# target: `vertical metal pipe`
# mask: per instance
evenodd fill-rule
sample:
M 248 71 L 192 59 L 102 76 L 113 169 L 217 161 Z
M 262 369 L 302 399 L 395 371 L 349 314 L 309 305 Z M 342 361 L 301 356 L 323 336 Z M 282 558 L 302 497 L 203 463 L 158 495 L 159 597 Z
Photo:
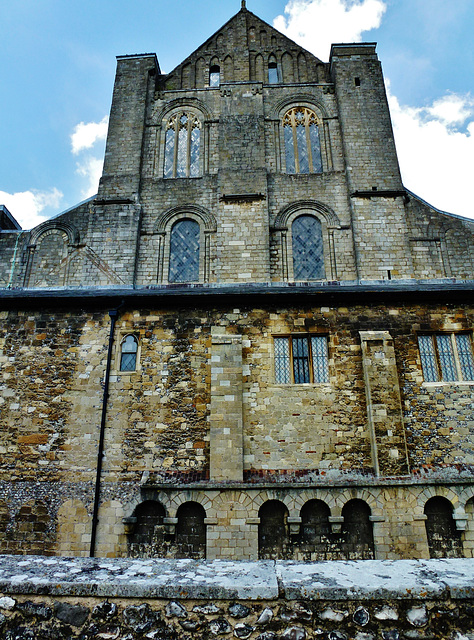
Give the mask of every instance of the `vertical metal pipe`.
M 106 422 L 107 406 L 111 365 L 115 326 L 119 310 L 123 304 L 123 302 L 117 309 L 108 311 L 111 320 L 109 338 L 107 359 L 102 406 L 102 411 L 98 451 L 95 490 L 90 547 L 90 557 L 95 557 L 95 548 L 97 531 L 101 481 L 102 467 L 104 452 L 105 426 Z

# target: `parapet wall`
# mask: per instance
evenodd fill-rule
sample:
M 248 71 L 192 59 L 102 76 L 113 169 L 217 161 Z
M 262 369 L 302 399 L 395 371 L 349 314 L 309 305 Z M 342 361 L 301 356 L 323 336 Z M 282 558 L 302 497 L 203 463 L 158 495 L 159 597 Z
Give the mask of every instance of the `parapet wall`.
M 123 560 L 0 556 L 0 637 L 7 640 L 34 639 L 71 639 L 134 640 L 140 638 L 176 640 L 201 640 L 236 637 L 245 640 L 366 640 L 439 639 L 468 640 L 474 637 L 474 560 L 456 560 L 326 562 L 309 564 L 275 561 L 250 562 L 167 560 Z

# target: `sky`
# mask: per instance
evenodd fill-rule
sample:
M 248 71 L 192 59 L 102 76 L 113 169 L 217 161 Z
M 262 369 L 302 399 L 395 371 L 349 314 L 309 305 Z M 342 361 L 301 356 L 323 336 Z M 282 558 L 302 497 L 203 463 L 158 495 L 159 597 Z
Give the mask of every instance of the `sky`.
M 178 0 L 173 3 L 159 0 L 0 0 L 0 204 L 4 204 L 26 230 L 95 194 L 101 172 L 117 55 L 156 52 L 163 74 L 170 71 L 241 9 L 241 0 Z M 474 0 L 247 0 L 247 8 L 322 59 L 328 62 L 331 42 L 378 42 L 377 50 L 384 71 L 404 186 L 440 210 L 474 218 L 474 200 L 471 195 L 474 170 Z

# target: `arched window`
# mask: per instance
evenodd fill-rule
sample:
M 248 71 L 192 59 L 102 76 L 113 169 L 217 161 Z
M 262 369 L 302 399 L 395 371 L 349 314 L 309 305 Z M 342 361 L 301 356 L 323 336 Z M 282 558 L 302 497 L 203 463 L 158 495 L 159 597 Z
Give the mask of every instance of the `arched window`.
M 136 371 L 138 343 L 134 335 L 129 335 L 122 341 L 121 348 L 120 367 L 120 371 Z
M 275 500 L 271 500 L 264 503 L 259 510 L 259 514 L 260 522 L 258 532 L 259 559 L 268 559 L 287 558 L 289 551 L 288 511 L 285 505 L 279 501 Z
M 291 174 L 298 173 L 305 174 L 322 172 L 321 148 L 317 115 L 307 107 L 295 107 L 286 113 L 283 119 L 286 165 L 286 171 Z
M 273 55 L 269 58 L 268 69 L 268 80 L 269 84 L 278 84 L 279 82 L 278 66 L 276 59 Z
M 342 527 L 342 551 L 344 557 L 351 560 L 370 559 L 374 559 L 374 545 L 372 524 L 370 520 L 371 511 L 369 506 L 364 501 L 357 499 L 348 501 L 341 512 L 344 519 Z
M 177 558 L 185 558 L 204 559 L 206 556 L 206 527 L 204 521 L 206 516 L 204 508 L 199 504 L 195 502 L 187 502 L 180 506 L 177 512 L 178 521 L 176 531 Z
M 168 282 L 194 282 L 199 280 L 200 228 L 198 223 L 191 219 L 183 219 L 175 223 L 171 230 L 170 239 L 169 274 Z
M 437 496 L 430 499 L 425 505 L 424 512 L 427 518 L 425 522 L 430 558 L 449 558 L 462 557 L 462 542 L 453 517 L 453 507 L 450 501 L 445 498 Z
M 164 178 L 177 178 L 196 177 L 200 175 L 200 153 L 201 131 L 201 122 L 194 114 L 186 112 L 179 112 L 171 117 L 168 121 L 166 127 L 164 169 Z
M 164 526 L 165 508 L 158 502 L 150 500 L 142 503 L 137 506 L 134 512 L 136 519 L 136 523 L 132 532 L 128 538 L 130 556 L 135 557 L 162 557 L 164 554 Z
M 294 280 L 304 280 L 323 279 L 325 275 L 323 248 L 323 241 L 321 223 L 316 217 L 309 215 L 301 215 L 295 219 L 292 225 L 293 270 Z
M 219 87 L 220 83 L 220 66 L 218 65 L 213 65 L 210 67 L 209 82 L 209 86 L 212 87 Z

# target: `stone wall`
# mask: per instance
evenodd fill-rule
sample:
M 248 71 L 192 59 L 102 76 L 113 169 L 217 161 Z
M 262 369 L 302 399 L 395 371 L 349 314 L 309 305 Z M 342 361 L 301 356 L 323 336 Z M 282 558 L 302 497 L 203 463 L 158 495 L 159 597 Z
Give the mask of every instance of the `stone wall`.
M 264 562 L 258 564 L 221 562 L 201 563 L 190 561 L 106 561 L 33 558 L 24 563 L 5 556 L 0 558 L 0 630 L 4 640 L 94 638 L 124 640 L 143 638 L 164 638 L 171 640 L 226 638 L 235 637 L 244 640 L 406 640 L 411 639 L 468 640 L 474 637 L 474 602 L 473 561 L 386 562 L 297 564 Z

